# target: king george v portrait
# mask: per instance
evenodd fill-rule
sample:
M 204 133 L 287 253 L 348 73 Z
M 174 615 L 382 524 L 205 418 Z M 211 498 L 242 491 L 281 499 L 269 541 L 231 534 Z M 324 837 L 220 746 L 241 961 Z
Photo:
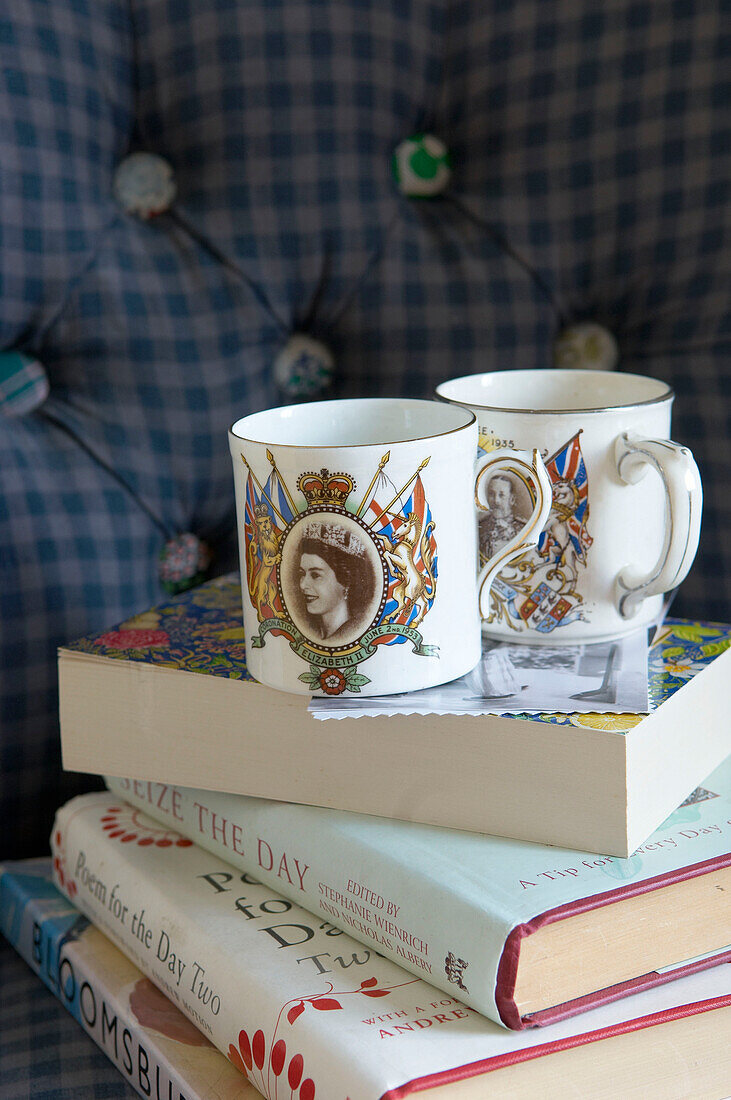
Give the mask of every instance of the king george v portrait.
M 486 559 L 490 559 L 496 554 L 510 541 L 518 535 L 527 522 L 527 515 L 523 514 L 526 502 L 520 499 L 514 478 L 508 473 L 500 472 L 493 475 L 488 482 L 486 492 L 489 510 L 479 521 L 479 545 L 481 556 Z M 520 496 L 529 496 L 526 488 L 521 484 L 522 492 Z

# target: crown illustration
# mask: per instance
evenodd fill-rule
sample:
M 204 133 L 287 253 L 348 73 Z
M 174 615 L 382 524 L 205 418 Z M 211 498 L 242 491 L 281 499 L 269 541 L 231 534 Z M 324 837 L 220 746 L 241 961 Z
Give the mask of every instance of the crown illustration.
M 328 522 L 311 521 L 304 526 L 303 538 L 314 540 L 333 547 L 346 553 L 358 557 L 366 557 L 366 548 L 363 542 L 356 534 L 336 523 Z
M 356 486 L 355 480 L 345 473 L 336 473 L 332 474 L 324 467 L 319 474 L 312 472 L 302 474 L 298 480 L 297 486 L 306 499 L 308 508 L 325 505 L 333 505 L 342 506 L 350 493 Z
M 254 506 L 254 514 L 257 519 L 266 518 L 270 518 L 270 513 L 268 508 L 266 504 L 261 502 Z

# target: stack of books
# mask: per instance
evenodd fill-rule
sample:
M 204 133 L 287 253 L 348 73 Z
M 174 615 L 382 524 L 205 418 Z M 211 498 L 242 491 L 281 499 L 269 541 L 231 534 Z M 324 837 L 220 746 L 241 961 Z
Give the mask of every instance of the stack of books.
M 731 767 L 726 699 L 731 662 L 731 626 L 671 621 L 651 653 L 651 715 L 438 716 L 373 718 L 314 721 L 303 700 L 264 689 L 246 674 L 238 576 L 212 581 L 60 653 L 62 741 L 65 766 L 106 775 L 107 792 L 78 797 L 58 810 L 50 859 L 7 864 L 0 871 L 0 928 L 135 1087 L 146 1097 L 232 1098 L 390 1100 L 424 1092 L 435 1097 L 725 1097 L 731 1077 Z

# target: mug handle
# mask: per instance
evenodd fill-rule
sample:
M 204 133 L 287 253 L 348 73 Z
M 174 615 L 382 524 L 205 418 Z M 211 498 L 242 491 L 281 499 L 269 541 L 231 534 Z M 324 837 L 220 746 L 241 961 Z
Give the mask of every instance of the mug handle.
M 648 465 L 653 467 L 661 477 L 666 493 L 664 545 L 655 567 L 645 576 L 629 565 L 619 573 L 615 582 L 615 598 L 619 614 L 626 619 L 633 618 L 645 598 L 666 593 L 674 588 L 684 579 L 694 559 L 699 541 L 703 494 L 698 467 L 689 449 L 670 440 L 644 439 L 635 433 L 624 432 L 615 441 L 615 456 L 618 475 L 627 484 L 635 484 L 646 474 Z
M 552 484 L 547 470 L 537 448 L 530 452 L 502 449 L 491 452 L 478 460 L 475 472 L 475 504 L 478 513 L 490 511 L 486 495 L 487 486 L 492 477 L 500 473 L 512 474 L 525 484 L 534 503 L 530 517 L 520 531 L 500 548 L 482 567 L 478 574 L 478 586 L 480 615 L 483 620 L 490 619 L 489 596 L 492 585 L 497 575 L 503 568 L 530 548 L 536 546 L 550 512 L 552 501 Z

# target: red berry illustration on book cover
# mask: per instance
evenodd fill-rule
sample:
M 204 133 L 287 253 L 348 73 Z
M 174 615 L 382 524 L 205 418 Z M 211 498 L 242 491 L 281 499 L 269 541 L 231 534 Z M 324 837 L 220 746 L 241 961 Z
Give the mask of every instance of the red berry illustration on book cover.
M 376 976 L 362 980 L 357 989 L 335 993 L 331 982 L 327 992 L 289 1000 L 282 1006 L 270 1042 L 260 1028 L 251 1037 L 243 1028 L 239 1033 L 237 1045 L 230 1044 L 228 1054 L 230 1061 L 270 1100 L 276 1100 L 280 1097 L 296 1096 L 301 1100 L 316 1100 L 316 1084 L 306 1073 L 305 1059 L 298 1050 L 295 1027 L 297 1020 L 307 1011 L 329 1012 L 343 1009 L 341 998 L 360 995 L 372 998 L 387 997 L 392 990 L 403 985 L 412 985 L 415 981 L 409 981 L 393 987 L 380 988 Z M 282 1035 L 287 1023 L 292 1028 L 287 1039 Z

